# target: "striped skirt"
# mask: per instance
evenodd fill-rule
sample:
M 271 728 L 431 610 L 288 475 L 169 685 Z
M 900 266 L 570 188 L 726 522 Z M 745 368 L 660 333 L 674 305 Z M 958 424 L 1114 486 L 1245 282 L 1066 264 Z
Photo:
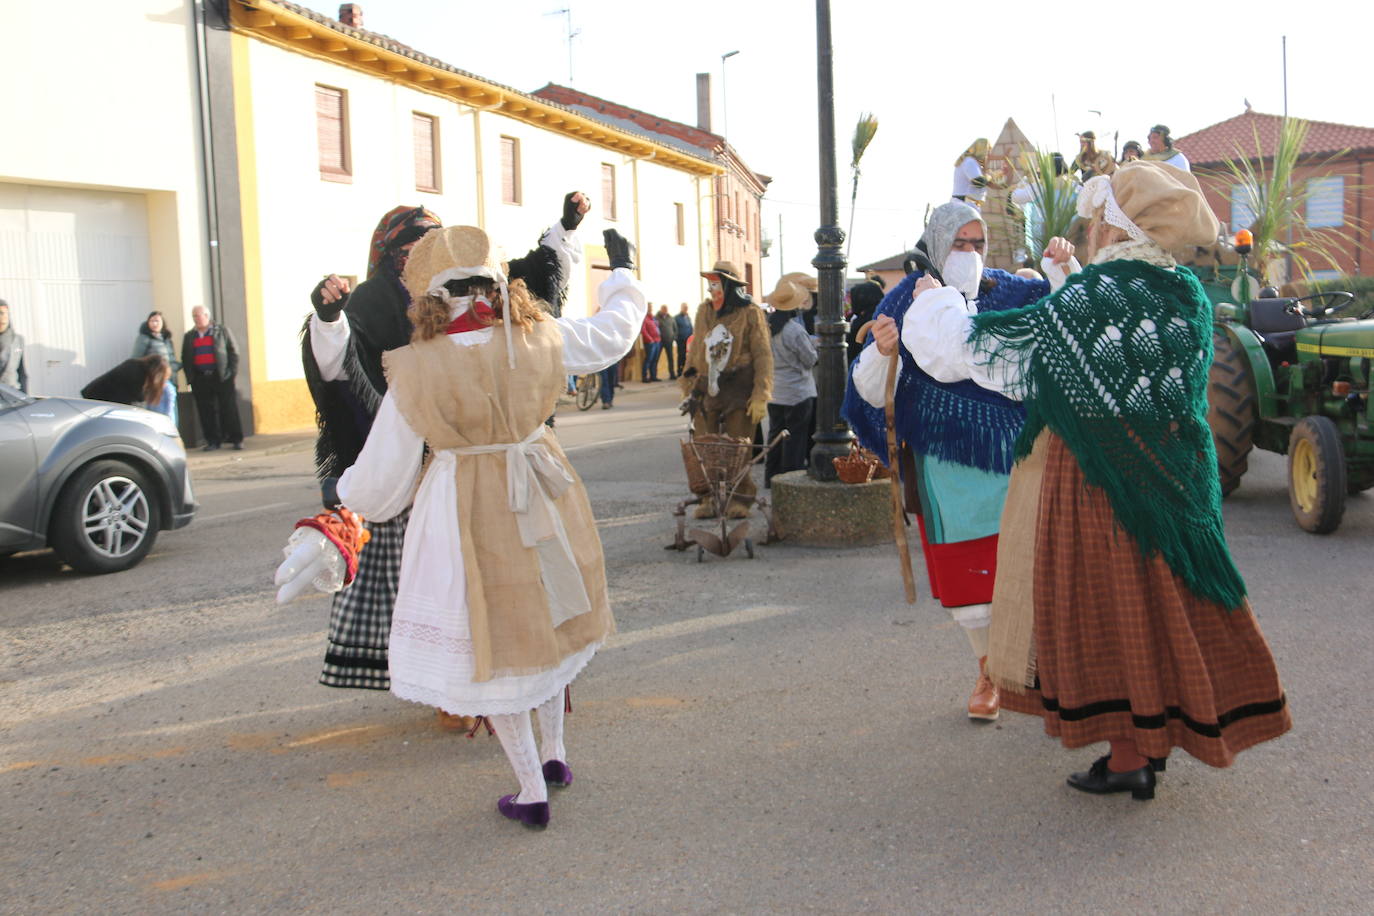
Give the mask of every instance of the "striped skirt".
M 1176 746 L 1211 766 L 1228 767 L 1239 751 L 1285 733 L 1292 724 L 1272 656 L 1249 605 L 1232 611 L 1192 594 L 1159 554 L 1144 558 L 1135 541 L 1118 526 L 1104 490 L 1085 484 L 1078 462 L 1062 440 L 1051 435 L 1040 496 L 1034 559 L 1034 638 L 1037 657 L 1037 688 L 1021 694 L 1003 690 L 1002 707 L 1043 717 L 1046 731 L 1070 748 L 1113 739 L 1134 739 L 1143 755 L 1163 758 Z
M 353 583 L 335 595 L 332 607 L 325 660 L 319 682 L 332 687 L 389 690 L 388 644 L 393 610 L 396 598 L 405 532 L 409 514 L 407 510 L 393 520 L 367 524 L 372 538 L 360 553 L 358 570 Z

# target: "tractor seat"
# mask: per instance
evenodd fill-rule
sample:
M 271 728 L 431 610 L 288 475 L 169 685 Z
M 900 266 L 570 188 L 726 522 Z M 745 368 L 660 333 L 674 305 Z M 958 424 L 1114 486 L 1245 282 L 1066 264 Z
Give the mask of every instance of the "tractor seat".
M 1306 326 L 1306 319 L 1300 314 L 1289 312 L 1296 300 L 1291 298 L 1260 298 L 1252 300 L 1249 304 L 1249 323 L 1252 330 L 1266 338 L 1277 332 L 1293 332 Z
M 1303 315 L 1287 311 L 1296 300 L 1289 298 L 1257 298 L 1249 303 L 1250 326 L 1260 339 L 1272 364 L 1276 366 L 1285 361 L 1296 362 L 1296 348 L 1295 337 L 1296 331 L 1307 326 Z

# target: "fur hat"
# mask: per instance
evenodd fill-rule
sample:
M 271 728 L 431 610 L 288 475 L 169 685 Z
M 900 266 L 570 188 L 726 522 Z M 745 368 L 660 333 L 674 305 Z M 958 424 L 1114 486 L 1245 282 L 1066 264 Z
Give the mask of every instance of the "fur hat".
M 708 278 L 713 275 L 717 275 L 732 281 L 737 284 L 743 284 L 738 268 L 731 262 L 727 260 L 718 260 L 711 270 L 701 272 L 700 276 Z
M 812 303 L 811 293 L 818 288 L 817 280 L 804 272 L 796 272 L 783 275 L 772 292 L 762 298 L 777 311 L 805 310 L 810 308 Z
M 1134 240 L 1147 239 L 1167 251 L 1212 244 L 1220 231 L 1219 223 L 1207 204 L 1197 180 L 1191 173 L 1157 161 L 1142 160 L 1125 163 L 1111 177 L 1097 176 L 1086 182 L 1079 196 L 1078 213 L 1086 218 L 1095 215 L 1100 207 L 1107 223 L 1122 229 Z

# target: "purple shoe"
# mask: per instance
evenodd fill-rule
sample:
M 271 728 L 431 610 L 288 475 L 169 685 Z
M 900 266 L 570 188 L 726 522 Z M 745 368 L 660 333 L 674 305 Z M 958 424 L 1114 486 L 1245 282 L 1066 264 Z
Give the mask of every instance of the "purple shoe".
M 543 764 L 543 775 L 548 786 L 563 788 L 570 786 L 573 780 L 572 772 L 565 762 L 557 760 L 549 760 Z
M 498 798 L 497 808 L 499 812 L 507 818 L 518 821 L 528 828 L 539 830 L 546 828 L 550 819 L 550 810 L 547 802 L 543 802 L 523 804 L 515 801 L 519 793 L 515 793 Z

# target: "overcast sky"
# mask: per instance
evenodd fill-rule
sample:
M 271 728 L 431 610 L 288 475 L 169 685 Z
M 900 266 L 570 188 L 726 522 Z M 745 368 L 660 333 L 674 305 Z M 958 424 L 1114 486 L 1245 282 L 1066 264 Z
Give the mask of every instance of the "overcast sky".
M 1144 4 L 1115 1 L 1055 5 L 1020 2 L 951 3 L 838 0 L 832 3 L 841 226 L 849 221 L 849 138 L 860 112 L 876 113 L 881 127 L 863 162 L 850 266 L 895 254 L 918 239 L 925 207 L 948 200 L 954 158 L 976 137 L 994 139 L 1010 116 L 1035 144 L 1073 155 L 1076 131 L 1094 129 L 1101 145 L 1144 139 L 1149 125 L 1163 121 L 1178 137 L 1243 112 L 1246 98 L 1259 113 L 1283 113 L 1282 35 L 1288 36 L 1288 107 L 1293 116 L 1374 127 L 1374 81 L 1369 78 L 1374 5 L 1365 0 L 1286 2 Z M 451 0 L 362 0 L 366 26 L 465 70 L 527 92 L 550 82 L 569 83 L 567 16 L 547 14 L 568 5 L 573 27 L 572 86 L 671 119 L 696 124 L 695 73 L 713 73 L 715 130 L 722 133 L 721 54 L 738 50 L 725 64 L 729 140 L 752 169 L 774 177 L 763 204 L 764 231 L 775 239 L 774 254 L 763 263 L 766 286 L 784 269 L 809 270 L 819 221 L 815 4 L 793 0 L 698 0 L 690 4 L 596 0 L 508 0 L 479 4 Z M 337 16 L 337 4 L 310 0 L 305 5 L 327 15 Z M 777 258 L 781 218 L 782 262 Z

